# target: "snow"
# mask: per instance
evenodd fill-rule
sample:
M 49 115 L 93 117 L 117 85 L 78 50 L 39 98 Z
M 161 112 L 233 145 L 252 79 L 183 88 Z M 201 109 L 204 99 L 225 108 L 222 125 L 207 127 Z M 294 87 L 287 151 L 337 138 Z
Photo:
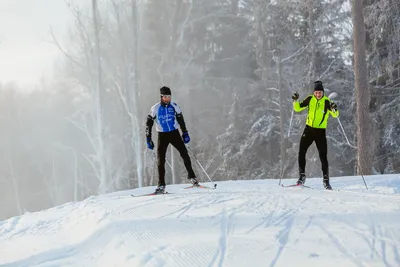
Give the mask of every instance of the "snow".
M 131 197 L 131 195 L 153 191 L 154 187 L 123 191 L 105 195 L 91 197 L 81 202 L 69 203 L 39 212 L 29 213 L 0 222 L 0 266 L 39 266 L 43 267 L 58 266 L 186 266 L 286 266 L 375 266 L 400 266 L 400 175 L 365 176 L 369 190 L 367 190 L 360 176 L 331 178 L 331 185 L 340 191 L 327 191 L 322 188 L 322 179 L 308 179 L 306 184 L 314 188 L 285 188 L 278 186 L 278 180 L 255 180 L 218 182 L 217 190 L 199 189 L 183 189 L 186 185 L 168 185 L 167 190 L 173 194 L 144 197 Z M 294 183 L 294 179 L 284 179 L 283 184 Z

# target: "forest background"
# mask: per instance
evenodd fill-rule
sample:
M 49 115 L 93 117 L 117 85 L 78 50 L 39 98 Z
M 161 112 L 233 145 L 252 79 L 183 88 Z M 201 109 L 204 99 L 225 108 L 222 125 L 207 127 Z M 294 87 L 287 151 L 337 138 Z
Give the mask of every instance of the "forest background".
M 298 176 L 297 156 L 298 144 L 305 122 L 305 113 L 292 115 L 292 94 L 297 91 L 302 99 L 312 93 L 313 80 L 324 81 L 326 96 L 335 91 L 338 95 L 334 100 L 340 112 L 340 121 L 330 118 L 327 130 L 330 176 L 385 174 L 400 172 L 400 128 L 399 103 L 400 95 L 400 2 L 392 0 L 345 1 L 341 0 L 200 0 L 146 0 L 91 0 L 85 8 L 66 1 L 75 22 L 69 27 L 70 37 L 68 47 L 61 45 L 54 34 L 53 43 L 64 56 L 54 64 L 55 74 L 53 79 L 36 85 L 29 92 L 22 92 L 15 83 L 0 83 L 0 219 L 83 199 L 93 195 L 156 184 L 157 176 L 153 152 L 147 149 L 145 142 L 145 120 L 151 106 L 159 101 L 159 88 L 164 85 L 171 87 L 173 99 L 181 107 L 192 140 L 189 146 L 213 180 L 229 180 L 293 178 Z M 186 183 L 186 173 L 179 156 L 174 149 L 169 149 L 168 161 L 172 168 L 167 167 L 167 183 Z M 318 151 L 312 145 L 307 155 L 307 177 L 321 177 Z M 193 157 L 196 174 L 204 181 L 208 180 Z

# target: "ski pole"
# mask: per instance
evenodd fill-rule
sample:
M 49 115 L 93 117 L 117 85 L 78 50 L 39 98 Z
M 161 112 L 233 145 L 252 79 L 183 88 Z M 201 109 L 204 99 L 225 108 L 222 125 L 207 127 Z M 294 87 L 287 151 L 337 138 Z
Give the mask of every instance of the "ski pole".
M 341 122 L 339 118 L 339 117 L 337 118 L 341 129 L 345 137 L 347 144 L 351 147 L 357 149 L 357 147 L 351 144 L 348 139 Z M 360 167 L 357 161 L 357 167 L 359 168 L 361 176 L 364 182 L 366 188 L 368 191 L 368 188 L 365 180 Z M 334 98 L 338 95 L 336 94 L 338 93 L 334 92 L 329 95 L 330 100 L 331 99 Z
M 350 141 L 349 143 L 349 139 L 348 139 L 341 122 L 339 118 L 339 117 L 337 118 L 341 129 L 345 137 L 347 144 L 351 147 L 357 149 L 357 147 L 353 145 L 351 145 Z M 368 191 L 368 188 L 365 180 L 360 167 L 357 161 L 357 165 L 360 171 L 361 176 L 364 182 L 366 188 Z M 337 93 L 335 92 L 334 92 L 329 95 L 330 100 L 331 99 L 337 97 Z
M 213 182 L 211 178 L 209 176 L 206 171 L 201 164 L 194 153 L 188 145 L 185 146 L 188 148 L 188 149 L 192 154 L 203 171 L 206 175 L 207 177 L 210 181 L 211 182 Z
M 290 136 L 291 127 L 294 113 L 294 109 L 292 109 L 290 122 L 289 124 L 289 128 L 287 138 L 291 137 Z M 281 182 L 283 174 L 283 170 L 281 170 L 282 172 L 280 176 L 279 183 L 280 186 L 281 184 Z
M 289 139 L 291 130 L 292 123 L 294 114 L 294 109 L 292 106 L 291 116 L 289 124 L 288 134 L 287 135 L 287 139 Z M 283 170 L 281 170 L 282 173 L 281 173 L 279 181 L 279 185 L 281 185 L 282 175 L 283 177 Z M 292 84 L 290 82 L 290 88 Z M 297 91 L 296 92 L 297 94 Z
M 172 171 L 172 166 L 166 158 L 166 162 L 171 169 Z
M 360 170 L 360 174 L 364 182 L 366 188 L 368 191 L 368 188 L 366 182 L 362 173 L 362 171 L 359 164 L 357 163 L 359 170 Z
M 345 137 L 347 144 L 351 147 L 357 149 L 357 147 L 350 144 L 350 143 L 345 132 L 341 122 L 339 118 L 339 117 L 337 118 L 342 131 Z M 360 173 L 366 188 L 368 191 L 368 188 L 364 177 L 362 173 L 362 171 L 358 162 L 357 160 L 357 165 L 360 171 Z
M 290 136 L 291 127 L 294 113 L 294 109 L 292 109 L 290 122 L 289 124 L 289 128 L 287 138 L 288 140 Z M 281 185 L 281 182 L 284 170 L 282 169 L 284 168 L 282 168 L 279 181 L 279 185 Z M 286 159 L 285 160 L 286 162 Z
M 288 133 L 287 138 L 291 137 L 290 136 L 292 122 L 294 113 L 294 108 L 292 107 L 291 117 L 289 125 Z M 290 81 L 290 88 L 292 87 L 292 83 Z M 297 90 L 295 93 L 297 94 Z
M 290 123 L 289 124 L 289 128 L 287 138 L 291 137 L 290 136 L 292 122 L 294 113 L 294 109 L 292 109 Z
M 345 137 L 346 141 L 349 146 L 353 148 L 357 148 L 357 147 L 351 144 L 350 143 L 345 132 L 341 122 L 339 118 L 339 117 L 337 118 L 342 131 Z

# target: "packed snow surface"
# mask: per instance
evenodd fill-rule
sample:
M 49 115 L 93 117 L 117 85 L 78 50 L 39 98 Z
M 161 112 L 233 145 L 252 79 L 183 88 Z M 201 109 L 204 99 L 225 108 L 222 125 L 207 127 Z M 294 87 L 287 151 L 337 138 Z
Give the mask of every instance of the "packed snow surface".
M 134 197 L 130 196 L 154 191 L 154 186 L 92 197 L 80 202 L 66 204 L 39 212 L 29 213 L 0 222 L 0 266 L 4 267 L 97 266 L 153 266 L 193 267 L 220 266 L 268 266 L 272 267 L 305 266 L 341 267 L 346 266 L 400 266 L 400 175 L 365 176 L 369 188 L 367 191 L 361 176 L 331 178 L 331 184 L 335 191 L 323 190 L 321 179 L 308 179 L 306 184 L 312 188 L 284 188 L 278 185 L 279 180 L 247 180 L 218 182 L 217 190 L 203 189 L 183 189 L 186 185 L 168 185 L 166 190 L 172 194 L 152 196 Z M 292 184 L 296 180 L 284 179 L 283 184 Z

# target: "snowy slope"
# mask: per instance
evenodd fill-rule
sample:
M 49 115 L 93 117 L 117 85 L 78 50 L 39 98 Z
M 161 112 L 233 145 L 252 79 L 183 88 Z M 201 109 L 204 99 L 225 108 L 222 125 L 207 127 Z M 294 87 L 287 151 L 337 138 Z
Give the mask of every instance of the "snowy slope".
M 359 177 L 332 178 L 331 185 L 340 191 L 323 191 L 321 179 L 308 179 L 307 184 L 315 189 L 299 188 L 281 188 L 276 180 L 236 181 L 219 182 L 216 190 L 195 189 L 183 190 L 184 185 L 170 185 L 166 189 L 174 194 L 133 198 L 129 194 L 153 191 L 155 187 L 130 190 L 91 198 L 78 203 L 70 203 L 37 213 L 30 213 L 0 222 L 0 266 L 47 266 L 131 266 L 180 266 L 184 267 L 205 266 L 308 266 L 400 266 L 400 175 L 367 176 L 368 191 Z M 284 180 L 287 185 L 295 180 Z

